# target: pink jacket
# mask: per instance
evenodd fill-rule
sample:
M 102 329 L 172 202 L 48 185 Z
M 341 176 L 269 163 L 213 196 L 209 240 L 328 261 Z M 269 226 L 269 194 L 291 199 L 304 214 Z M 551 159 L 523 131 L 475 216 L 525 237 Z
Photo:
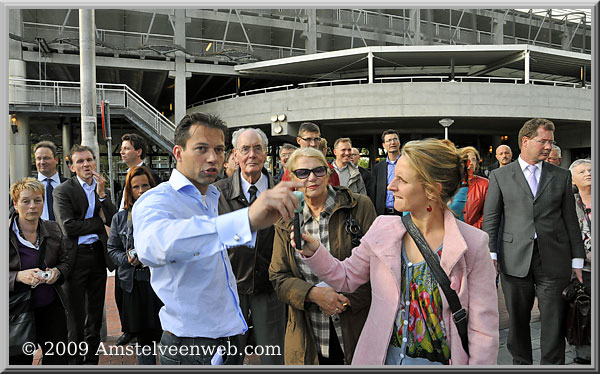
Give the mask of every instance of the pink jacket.
M 352 361 L 352 365 L 383 365 L 400 300 L 401 264 L 401 242 L 406 231 L 399 216 L 379 216 L 361 241 L 361 245 L 353 249 L 352 256 L 341 262 L 332 256 L 321 246 L 312 257 L 304 259 L 316 275 L 338 291 L 351 292 L 364 283 L 370 280 L 372 291 L 372 302 L 367 319 L 360 336 Z M 443 317 L 451 353 L 450 365 L 496 365 L 499 341 L 499 321 L 497 291 L 495 284 L 495 273 L 488 246 L 488 235 L 482 231 L 457 220 L 450 211 L 446 209 L 444 219 L 445 233 L 441 261 L 441 266 L 449 277 L 452 289 L 457 292 L 462 305 L 468 313 L 468 333 L 470 357 L 464 352 L 458 332 L 451 318 L 451 310 L 442 291 Z

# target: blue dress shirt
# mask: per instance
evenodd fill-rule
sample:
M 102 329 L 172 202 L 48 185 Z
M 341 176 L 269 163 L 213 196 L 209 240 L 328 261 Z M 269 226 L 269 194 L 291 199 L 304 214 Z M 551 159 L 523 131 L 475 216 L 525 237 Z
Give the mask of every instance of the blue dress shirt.
M 132 215 L 136 248 L 139 260 L 151 269 L 151 286 L 164 304 L 159 313 L 162 328 L 179 337 L 196 337 L 215 338 L 231 336 L 244 333 L 248 328 L 240 309 L 236 283 L 227 252 L 228 248 L 242 245 L 251 247 L 255 246 L 256 232 L 251 232 L 247 207 L 218 217 L 218 206 L 219 192 L 213 185 L 209 185 L 205 196 L 182 174 L 175 168 L 169 180 L 143 194 L 134 205 Z
M 394 161 L 391 161 L 388 156 L 386 159 L 387 165 L 387 173 L 386 196 L 386 202 L 385 204 L 386 208 L 394 208 L 394 199 L 393 194 L 391 191 L 387 190 L 387 188 L 394 178 L 395 174 L 395 167 L 399 157 Z

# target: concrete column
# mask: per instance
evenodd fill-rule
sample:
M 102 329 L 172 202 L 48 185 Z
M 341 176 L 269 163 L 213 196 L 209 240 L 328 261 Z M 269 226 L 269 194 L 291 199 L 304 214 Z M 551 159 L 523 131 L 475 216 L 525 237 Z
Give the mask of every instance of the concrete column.
M 174 95 L 175 104 L 174 123 L 177 124 L 186 114 L 186 108 L 187 104 L 186 99 L 186 80 L 191 77 L 191 72 L 186 72 L 186 60 L 184 52 L 180 51 L 175 51 L 175 71 L 168 72 L 170 77 L 175 79 Z M 185 14 L 186 10 L 184 9 L 175 9 L 175 44 L 185 48 L 186 44 L 186 38 L 185 25 L 187 21 Z
M 65 121 L 62 125 L 62 150 L 63 148 L 61 164 L 62 162 L 63 178 L 70 178 L 72 175 L 70 170 L 66 161 L 66 157 L 69 153 L 70 149 L 72 146 L 72 140 L 71 123 Z
M 529 84 L 530 72 L 530 54 L 528 49 L 525 53 L 524 64 L 524 82 L 525 84 Z
M 504 24 L 504 15 L 499 13 L 498 13 L 494 16 L 493 21 L 493 44 L 498 45 L 500 45 L 504 44 L 504 30 L 503 32 Z
M 412 38 L 413 45 L 423 45 L 421 34 L 421 22 L 420 9 L 409 9 L 409 33 Z
M 99 151 L 99 147 L 97 137 L 97 118 L 96 95 L 96 76 L 95 53 L 95 9 L 79 9 L 79 31 L 80 53 L 80 81 L 81 103 L 81 144 L 89 147 L 93 150 L 97 163 L 97 171 L 100 172 Z
M 570 149 L 561 149 L 561 154 L 562 158 L 561 163 L 561 167 L 566 168 L 568 169 L 572 162 L 572 154 Z
M 306 31 L 302 35 L 305 39 L 305 44 L 306 54 L 312 54 L 317 53 L 317 24 L 316 19 L 317 21 L 316 9 L 306 9 L 306 13 L 308 18 L 306 25 Z
M 369 84 L 373 84 L 374 82 L 374 69 L 373 58 L 373 54 L 371 50 L 369 50 L 368 55 L 368 82 Z
M 13 133 L 10 116 L 8 120 L 9 124 L 7 127 L 9 136 L 9 183 L 11 184 L 19 180 L 32 174 L 31 165 L 31 151 L 30 134 L 29 117 L 22 115 L 16 115 L 16 122 L 17 126 L 16 133 Z

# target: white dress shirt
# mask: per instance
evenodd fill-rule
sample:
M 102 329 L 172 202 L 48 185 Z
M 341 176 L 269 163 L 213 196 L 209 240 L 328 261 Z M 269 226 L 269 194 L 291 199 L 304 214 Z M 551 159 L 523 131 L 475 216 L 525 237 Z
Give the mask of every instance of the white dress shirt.
M 140 261 L 151 268 L 151 286 L 164 304 L 159 313 L 162 328 L 179 337 L 197 337 L 216 338 L 243 334 L 248 328 L 239 305 L 236 282 L 226 249 L 242 245 L 254 248 L 257 232 L 251 232 L 247 208 L 218 216 L 219 191 L 213 185 L 209 185 L 205 196 L 178 170 L 174 169 L 169 180 L 143 194 L 135 203 L 132 213 L 136 248 Z
M 46 192 L 45 193 L 44 204 L 43 211 L 41 217 L 42 219 L 47 220 L 49 219 L 49 213 L 48 208 L 53 209 L 52 207 L 48 207 L 47 205 L 48 201 L 48 197 Z M 51 184 L 53 188 L 56 188 L 61 182 L 60 183 L 60 178 L 58 172 L 55 172 L 54 176 L 49 177 L 51 180 Z M 47 183 L 44 179 L 48 178 L 41 173 L 38 173 L 37 178 L 44 185 L 45 189 L 46 190 Z
M 256 195 L 256 199 L 264 190 L 268 189 L 268 181 L 267 176 L 265 176 L 261 171 L 261 175 L 258 181 L 254 184 L 257 188 L 258 190 Z M 242 186 L 242 189 L 247 201 L 250 201 L 249 189 L 251 185 L 248 181 L 247 182 L 241 174 L 240 175 L 241 182 Z
M 78 176 L 77 175 L 77 179 L 83 188 L 88 202 L 88 208 L 86 212 L 85 219 L 88 219 L 93 217 L 95 206 L 95 191 L 97 183 L 95 179 L 92 180 L 92 185 L 89 185 Z M 98 240 L 99 240 L 99 236 L 96 234 L 85 235 L 79 236 L 78 240 L 78 244 L 89 244 L 93 243 Z

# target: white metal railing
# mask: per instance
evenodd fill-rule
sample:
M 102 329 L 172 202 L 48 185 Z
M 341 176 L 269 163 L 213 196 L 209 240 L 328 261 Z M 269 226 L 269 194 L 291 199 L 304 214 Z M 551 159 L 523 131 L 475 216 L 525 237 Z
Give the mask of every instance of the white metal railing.
M 81 106 L 80 83 L 67 81 L 53 81 L 13 78 L 9 78 L 9 104 L 16 104 L 65 107 Z M 109 101 L 112 108 L 120 108 L 128 110 L 139 118 L 143 124 L 162 139 L 171 145 L 174 137 L 175 125 L 139 95 L 125 84 L 115 84 L 97 83 L 96 88 L 97 105 L 100 105 L 102 100 Z
M 188 108 L 238 97 L 248 96 L 256 94 L 262 94 L 277 91 L 327 86 L 335 86 L 353 84 L 367 84 L 368 78 L 355 78 L 353 79 L 344 79 L 321 81 L 307 82 L 295 84 L 290 84 L 243 91 L 238 94 L 235 93 L 223 95 L 198 102 L 188 105 Z M 465 83 L 469 82 L 474 83 L 497 83 L 524 84 L 524 78 L 496 77 L 472 76 L 455 76 L 453 81 L 450 79 L 449 75 L 426 75 L 422 76 L 382 77 L 375 78 L 374 83 L 406 82 L 411 83 L 418 82 L 454 82 Z M 572 82 L 556 81 L 536 79 L 529 79 L 530 84 L 539 85 L 551 85 L 557 87 L 566 87 L 591 89 L 591 84 L 586 83 L 584 87 L 581 86 L 581 82 Z

